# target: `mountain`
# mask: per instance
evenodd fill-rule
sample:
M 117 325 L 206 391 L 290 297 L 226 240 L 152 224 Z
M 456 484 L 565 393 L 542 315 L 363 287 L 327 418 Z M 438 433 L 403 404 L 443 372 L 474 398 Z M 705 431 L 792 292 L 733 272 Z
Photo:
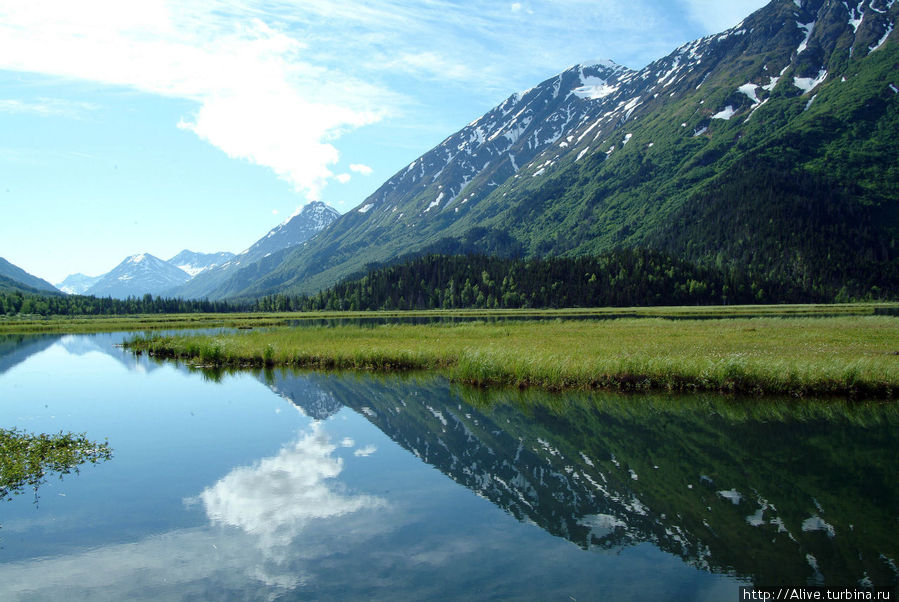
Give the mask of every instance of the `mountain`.
M 205 271 L 230 261 L 235 255 L 229 252 L 221 252 L 204 254 L 195 252 L 186 249 L 175 256 L 168 260 L 168 263 L 177 267 L 188 274 L 192 278 Z
M 0 291 L 14 292 L 15 291 L 45 294 L 49 293 L 58 294 L 60 291 L 50 283 L 44 280 L 30 274 L 24 270 L 17 266 L 0 257 Z
M 101 280 L 103 276 L 88 276 L 80 273 L 76 273 L 68 276 L 61 282 L 55 286 L 65 293 L 76 295 L 84 294 L 89 288 Z
M 85 294 L 100 297 L 111 297 L 123 299 L 130 296 L 138 297 L 148 294 L 158 295 L 190 279 L 189 275 L 181 269 L 150 254 L 144 253 L 128 257 L 112 270 L 102 276 L 100 280 L 85 291 Z
M 303 243 L 333 222 L 341 214 L 322 202 L 311 202 L 242 253 L 236 255 L 230 252 L 198 253 L 186 249 L 165 262 L 149 254 L 134 255 L 126 259 L 110 272 L 97 277 L 90 277 L 79 274 L 70 275 L 60 284 L 67 293 L 124 298 L 149 294 L 171 297 L 198 298 L 213 296 L 220 298 L 226 295 L 212 295 L 229 276 L 251 278 L 258 261 L 274 262 L 279 260 L 287 249 Z
M 352 211 L 341 216 L 310 245 L 297 247 L 251 267 L 211 292 L 223 296 L 248 297 L 277 292 L 313 293 L 369 265 L 412 253 L 469 251 L 530 257 L 586 255 L 620 247 L 650 247 L 690 260 L 800 282 L 825 296 L 899 294 L 895 240 L 899 230 L 899 55 L 894 32 L 899 6 L 890 0 L 775 0 L 732 29 L 688 43 L 637 72 L 607 61 L 576 65 L 526 91 L 515 94 L 394 175 Z
M 338 211 L 324 203 L 315 201 L 304 206 L 286 221 L 270 231 L 250 247 L 224 263 L 213 267 L 198 275 L 185 285 L 178 287 L 167 292 L 170 296 L 189 298 L 223 298 L 256 281 L 260 275 L 276 268 L 289 250 L 302 245 L 314 236 L 332 224 L 340 215 Z

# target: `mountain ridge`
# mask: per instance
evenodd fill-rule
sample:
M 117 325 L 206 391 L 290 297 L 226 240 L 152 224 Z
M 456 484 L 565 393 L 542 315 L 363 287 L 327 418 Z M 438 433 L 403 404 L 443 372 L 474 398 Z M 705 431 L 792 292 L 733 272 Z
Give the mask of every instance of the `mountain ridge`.
M 0 290 L 15 292 L 44 293 L 60 294 L 62 292 L 49 282 L 31 274 L 19 267 L 0 257 Z

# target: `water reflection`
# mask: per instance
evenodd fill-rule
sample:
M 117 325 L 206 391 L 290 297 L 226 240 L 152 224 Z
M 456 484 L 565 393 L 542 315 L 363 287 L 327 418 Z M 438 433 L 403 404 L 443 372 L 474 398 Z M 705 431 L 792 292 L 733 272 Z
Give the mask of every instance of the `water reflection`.
M 296 442 L 282 448 L 276 456 L 262 459 L 252 466 L 236 468 L 212 486 L 205 489 L 188 504 L 201 503 L 207 515 L 213 523 L 237 527 L 257 537 L 259 546 L 269 552 L 292 543 L 310 521 L 332 519 L 363 510 L 381 508 L 387 503 L 381 498 L 369 495 L 347 493 L 337 479 L 343 469 L 343 460 L 333 455 L 337 448 L 319 422 L 315 422 Z M 344 440 L 343 446 L 352 447 L 354 442 Z
M 63 335 L 50 335 L 0 334 L 0 375 L 24 361 L 29 357 L 48 348 L 60 339 Z
M 56 413 L 68 428 L 89 429 L 116 442 L 116 462 L 65 483 L 67 497 L 48 496 L 39 513 L 7 514 L 5 550 L 0 548 L 0 598 L 337 599 L 522 598 L 555 599 L 735 598 L 738 583 L 854 585 L 860 583 L 897 587 L 897 406 L 727 399 L 485 392 L 451 386 L 439 378 L 273 372 L 222 374 L 212 383 L 184 367 L 135 357 L 114 347 L 122 334 L 67 339 L 24 369 L 0 374 L 0 412 L 51 425 Z M 71 379 L 44 411 L 46 372 L 60 369 Z
M 358 411 L 402 447 L 522 521 L 530 522 L 585 549 L 619 549 L 648 542 L 700 569 L 748 578 L 760 586 L 804 583 L 846 586 L 861 584 L 897 587 L 896 559 L 899 554 L 899 511 L 897 410 L 894 405 L 845 405 L 838 402 L 735 400 L 700 398 L 581 396 L 554 397 L 535 393 L 485 394 L 456 389 L 439 380 L 315 375 L 296 377 L 275 373 L 268 378 L 271 389 L 288 392 L 300 382 L 314 383 L 330 397 Z M 310 400 L 284 394 L 302 407 Z M 321 411 L 314 400 L 309 413 Z

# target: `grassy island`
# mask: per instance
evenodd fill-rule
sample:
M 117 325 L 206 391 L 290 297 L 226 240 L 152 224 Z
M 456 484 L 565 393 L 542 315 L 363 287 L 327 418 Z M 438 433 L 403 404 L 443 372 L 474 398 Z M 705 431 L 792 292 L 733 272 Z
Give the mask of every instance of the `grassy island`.
M 454 324 L 304 327 L 279 327 L 212 335 L 149 335 L 136 337 L 127 345 L 137 353 L 181 360 L 196 366 L 234 368 L 279 366 L 305 368 L 386 371 L 411 370 L 438 370 L 452 380 L 481 386 L 492 385 L 545 388 L 549 390 L 594 389 L 744 392 L 760 394 L 843 395 L 892 399 L 899 391 L 899 319 L 887 316 L 700 319 L 627 318 L 600 320 L 509 321 Z

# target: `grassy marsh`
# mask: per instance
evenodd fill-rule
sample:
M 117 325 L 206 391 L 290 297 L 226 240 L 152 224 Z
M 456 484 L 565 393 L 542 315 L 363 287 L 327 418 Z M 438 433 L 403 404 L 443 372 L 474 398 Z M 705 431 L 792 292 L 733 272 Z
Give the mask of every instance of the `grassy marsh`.
M 742 392 L 755 394 L 824 395 L 832 394 L 891 399 L 899 390 L 899 318 L 884 316 L 737 318 L 722 320 L 639 318 L 412 325 L 390 324 L 371 327 L 349 326 L 268 329 L 206 336 L 188 335 L 136 337 L 129 345 L 135 352 L 183 360 L 196 365 L 230 367 L 288 366 L 314 368 L 388 371 L 422 369 L 440 371 L 453 381 L 485 386 L 537 387 L 552 390 L 593 389 Z
M 223 327 L 250 328 L 286 325 L 294 321 L 371 319 L 400 320 L 412 318 L 441 319 L 461 318 L 490 320 L 508 318 L 517 319 L 538 318 L 543 319 L 560 318 L 565 319 L 592 318 L 654 317 L 710 319 L 708 318 L 811 316 L 862 316 L 888 312 L 899 316 L 899 303 L 851 303 L 847 304 L 761 305 L 729 306 L 624 307 L 592 308 L 491 310 L 475 309 L 404 311 L 344 311 L 153 314 L 111 316 L 0 316 L 0 333 L 79 333 L 173 329 L 193 329 Z

